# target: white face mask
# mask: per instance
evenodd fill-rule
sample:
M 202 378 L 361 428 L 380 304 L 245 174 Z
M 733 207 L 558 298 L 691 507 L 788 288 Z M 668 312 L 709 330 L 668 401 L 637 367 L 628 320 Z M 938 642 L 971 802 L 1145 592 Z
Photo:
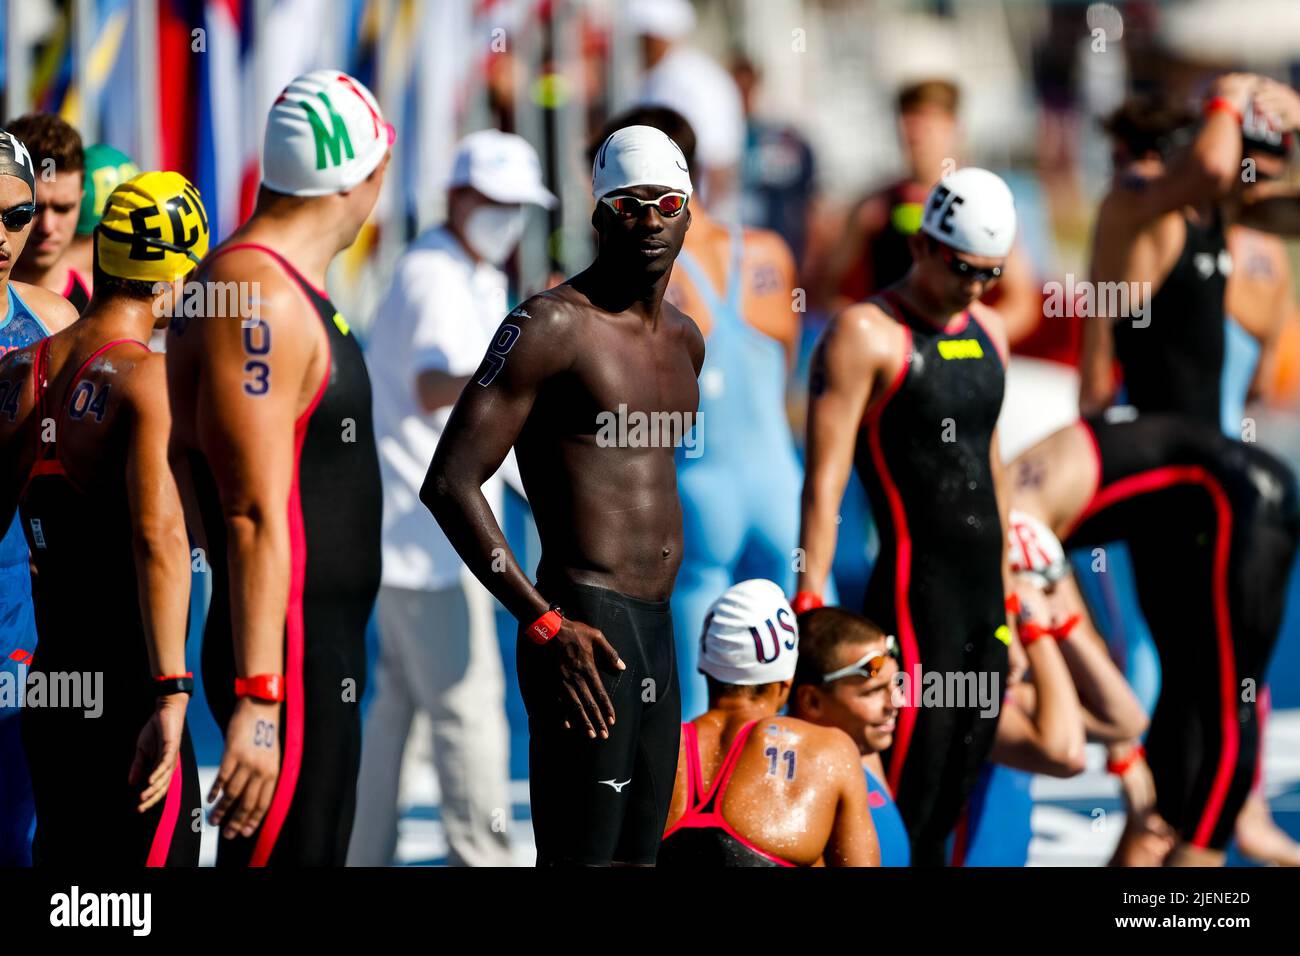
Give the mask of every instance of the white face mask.
M 519 205 L 483 205 L 474 209 L 465 220 L 464 235 L 467 243 L 475 254 L 494 265 L 500 265 L 508 258 L 522 237 L 525 225 L 524 208 Z

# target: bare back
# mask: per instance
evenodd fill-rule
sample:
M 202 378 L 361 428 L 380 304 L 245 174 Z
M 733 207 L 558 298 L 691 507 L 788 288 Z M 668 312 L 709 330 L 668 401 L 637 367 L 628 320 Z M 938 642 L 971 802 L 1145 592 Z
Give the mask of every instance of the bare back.
M 878 866 L 879 852 L 867 802 L 867 794 L 858 751 L 848 736 L 838 729 L 818 726 L 791 717 L 771 716 L 757 721 L 735 760 L 717 810 L 741 839 L 759 852 L 796 866 Z M 715 787 L 732 745 L 750 721 L 712 709 L 693 722 L 698 743 L 698 766 L 704 793 L 695 793 L 697 803 Z M 684 735 L 667 830 L 670 835 L 690 810 L 692 764 Z

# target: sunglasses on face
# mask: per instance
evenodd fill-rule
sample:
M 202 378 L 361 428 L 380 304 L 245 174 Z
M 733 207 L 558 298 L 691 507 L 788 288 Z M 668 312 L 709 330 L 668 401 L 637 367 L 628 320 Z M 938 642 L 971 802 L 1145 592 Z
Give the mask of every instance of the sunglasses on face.
M 600 201 L 610 207 L 615 213 L 624 218 L 631 218 L 639 215 L 644 206 L 654 206 L 665 218 L 674 218 L 686 208 L 688 198 L 685 194 L 678 192 L 667 192 L 654 199 L 643 200 L 631 195 L 622 194 L 602 197 Z
M 996 266 L 985 269 L 981 269 L 961 259 L 948 247 L 939 242 L 932 242 L 933 247 L 937 249 L 942 259 L 952 274 L 966 280 L 974 280 L 985 284 L 1000 278 L 1003 272 L 1003 266 Z
M 874 650 L 869 652 L 853 664 L 823 675 L 821 683 L 826 684 L 850 676 L 858 675 L 873 680 L 883 669 L 886 663 L 897 654 L 897 645 L 893 635 L 887 636 L 884 650 Z
M 36 207 L 34 203 L 27 203 L 12 207 L 0 213 L 0 221 L 9 232 L 20 231 L 31 222 L 35 215 Z

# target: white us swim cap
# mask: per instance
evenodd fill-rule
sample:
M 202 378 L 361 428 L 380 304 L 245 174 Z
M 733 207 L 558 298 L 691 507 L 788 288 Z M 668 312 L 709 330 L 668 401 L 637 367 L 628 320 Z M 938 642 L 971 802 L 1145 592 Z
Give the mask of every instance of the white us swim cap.
M 701 642 L 699 670 L 723 683 L 738 685 L 756 685 L 793 679 L 797 662 L 798 632 L 796 618 L 779 586 L 766 579 L 751 579 L 731 586 L 707 611 Z
M 1004 257 L 1010 252 L 1016 232 L 1016 214 L 1012 194 L 1005 182 L 994 173 L 978 167 L 966 167 L 957 170 L 943 179 L 931 190 L 924 209 L 921 231 L 956 250 L 973 255 L 995 258 Z
M 296 77 L 277 98 L 269 113 L 262 160 L 264 186 L 275 191 L 301 197 L 322 196 L 351 189 L 373 172 L 395 139 L 394 127 L 384 121 L 374 96 L 359 80 L 335 70 L 315 70 Z
M 637 125 L 618 129 L 604 141 L 593 162 L 593 198 L 599 199 L 617 190 L 635 186 L 656 185 L 683 192 L 689 197 L 693 189 L 685 157 L 679 146 L 660 129 Z

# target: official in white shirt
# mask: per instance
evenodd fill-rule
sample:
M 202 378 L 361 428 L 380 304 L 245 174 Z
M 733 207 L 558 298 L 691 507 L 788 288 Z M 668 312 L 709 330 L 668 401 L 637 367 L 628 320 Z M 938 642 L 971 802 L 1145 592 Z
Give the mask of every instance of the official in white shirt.
M 665 105 L 684 115 L 697 135 L 695 159 L 691 174 L 712 212 L 725 218 L 735 216 L 739 168 L 745 144 L 745 115 L 741 93 L 730 73 L 713 58 L 687 42 L 696 28 L 696 15 L 690 0 L 628 0 L 625 10 L 630 30 L 639 37 L 646 70 L 636 100 L 639 105 Z
M 349 865 L 387 865 L 393 861 L 397 837 L 397 806 L 403 750 L 416 712 L 424 711 L 431 720 L 434 760 L 451 865 L 510 865 L 508 731 L 504 705 L 504 680 L 491 597 L 468 571 L 417 495 L 452 407 L 481 360 L 507 310 L 507 278 L 500 268 L 522 237 L 526 203 L 551 208 L 557 200 L 543 187 L 537 154 L 523 138 L 493 129 L 470 134 L 459 144 L 449 188 L 449 221 L 417 238 L 398 262 L 390 288 L 379 305 L 367 352 L 374 394 L 374 420 L 383 481 L 383 572 L 378 607 L 381 648 L 376 673 L 377 692 L 365 724 L 356 816 L 348 859 Z M 499 518 L 503 499 L 503 477 L 523 493 L 512 454 L 482 490 Z

